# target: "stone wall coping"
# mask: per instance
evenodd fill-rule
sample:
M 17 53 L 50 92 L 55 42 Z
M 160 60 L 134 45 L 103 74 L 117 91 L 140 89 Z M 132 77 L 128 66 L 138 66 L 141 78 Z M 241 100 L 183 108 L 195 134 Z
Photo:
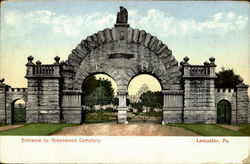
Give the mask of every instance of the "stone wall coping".
M 114 25 L 117 29 L 118 28 L 124 27 L 122 28 L 126 27 L 124 28 L 129 28 L 131 26 L 129 24 L 125 23 L 117 23 Z
M 250 86 L 248 85 L 243 83 L 236 86 L 238 88 L 248 88 Z
M 127 95 L 129 93 L 126 91 L 120 91 L 116 93 L 119 95 Z
M 26 79 L 42 79 L 40 80 L 47 79 L 59 79 L 62 77 L 58 75 L 52 75 L 54 76 L 48 75 L 34 75 L 32 76 L 25 76 Z
M 200 80 L 205 79 L 215 79 L 218 77 L 216 76 L 182 76 L 183 79 L 202 79 Z
M 82 92 L 82 90 L 62 90 L 62 93 L 65 94 L 81 94 Z
M 162 93 L 166 95 L 183 95 L 184 91 L 182 90 L 162 90 Z

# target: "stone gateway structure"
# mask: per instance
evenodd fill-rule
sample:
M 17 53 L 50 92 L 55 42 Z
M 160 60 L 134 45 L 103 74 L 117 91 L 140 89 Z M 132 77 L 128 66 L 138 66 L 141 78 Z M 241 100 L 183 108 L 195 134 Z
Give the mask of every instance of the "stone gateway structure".
M 34 58 L 30 55 L 26 64 L 27 72 L 25 77 L 28 81 L 28 89 L 12 88 L 1 81 L 0 86 L 0 122 L 13 123 L 13 109 L 12 104 L 18 99 L 23 99 L 26 103 L 26 123 L 33 123 L 41 122 L 48 123 L 83 123 L 82 110 L 82 90 L 84 81 L 90 76 L 95 74 L 102 73 L 106 74 L 113 78 L 117 85 L 117 93 L 119 100 L 118 110 L 117 115 L 118 119 L 118 123 L 127 124 L 127 110 L 126 101 L 129 82 L 136 76 L 142 74 L 149 74 L 158 79 L 162 87 L 163 100 L 162 119 L 162 124 L 171 123 L 216 123 L 224 119 L 233 124 L 250 122 L 249 100 L 247 90 L 249 85 L 241 84 L 237 86 L 236 91 L 227 89 L 224 90 L 215 88 L 215 59 L 211 57 L 208 62 L 206 62 L 202 65 L 193 65 L 189 64 L 189 58 L 185 57 L 180 66 L 169 48 L 156 37 L 142 30 L 134 29 L 127 24 L 128 14 L 126 9 L 122 7 L 117 16 L 117 22 L 114 28 L 100 31 L 88 37 L 76 46 L 65 62 L 61 62 L 59 57 L 54 58 L 54 64 L 47 65 L 43 64 L 39 61 L 33 63 Z M 222 106 L 220 102 L 226 100 L 230 104 Z

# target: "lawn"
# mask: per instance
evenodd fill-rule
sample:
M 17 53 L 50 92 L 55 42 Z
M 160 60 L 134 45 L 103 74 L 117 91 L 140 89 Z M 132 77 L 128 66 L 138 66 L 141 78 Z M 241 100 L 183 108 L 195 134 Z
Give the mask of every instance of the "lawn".
M 240 132 L 246 134 L 248 136 L 250 136 L 250 124 L 237 124 L 236 126 L 240 127 L 242 129 L 239 129 Z
M 36 124 L 26 124 L 25 126 L 13 129 L 2 131 L 1 130 L 0 135 L 6 135 L 23 136 L 45 136 L 50 135 L 61 129 L 65 127 L 68 127 L 73 126 L 78 124 L 50 124 L 42 123 L 38 123 Z
M 84 122 L 88 124 L 89 123 L 97 123 L 104 122 L 117 121 L 117 115 L 114 111 L 113 113 L 111 112 L 98 112 L 96 113 L 86 113 L 84 120 Z
M 184 128 L 188 130 L 192 131 L 203 136 L 249 136 L 249 132 L 250 128 L 249 124 L 247 124 L 237 125 L 242 128 L 238 131 L 235 131 L 230 129 L 224 128 L 217 125 L 209 124 L 167 124 L 170 126 L 174 126 Z

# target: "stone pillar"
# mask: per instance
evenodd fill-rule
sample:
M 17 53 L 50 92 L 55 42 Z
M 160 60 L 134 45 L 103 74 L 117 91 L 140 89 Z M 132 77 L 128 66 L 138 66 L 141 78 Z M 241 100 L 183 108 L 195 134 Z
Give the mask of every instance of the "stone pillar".
M 243 83 L 242 83 L 236 86 L 237 88 L 236 101 L 237 105 L 236 116 L 236 122 L 239 123 L 249 123 L 248 120 L 248 103 L 249 105 L 248 89 L 249 85 L 247 85 Z M 241 81 L 243 82 L 243 80 Z
M 29 123 L 45 122 L 46 123 L 59 123 L 60 121 L 60 83 L 60 66 L 59 62 L 60 58 L 56 57 L 54 58 L 56 62 L 50 65 L 44 65 L 39 61 L 36 62 L 36 65 L 32 62 L 34 57 L 30 56 L 28 58 L 28 62 L 26 65 L 27 68 L 26 77 L 28 81 L 27 99 L 26 118 L 26 122 Z
M 206 62 L 202 65 L 190 65 L 188 62 L 189 59 L 185 56 L 183 65 L 184 69 L 183 79 L 184 81 L 184 113 L 183 111 L 184 117 L 184 123 L 211 123 L 215 124 L 216 123 L 216 119 L 215 96 L 215 80 L 214 80 L 216 77 L 215 73 L 215 69 L 216 65 L 214 63 L 215 59 L 211 57 L 210 59 L 210 63 Z
M 168 123 L 180 123 L 182 122 L 182 118 L 183 102 L 183 90 L 164 90 L 162 91 L 163 95 L 163 117 L 162 124 L 164 125 Z
M 248 108 L 248 123 L 250 123 L 250 101 L 249 99 Z
M 82 116 L 81 98 L 81 90 L 64 90 L 62 93 L 62 122 L 67 123 L 79 123 L 77 124 L 83 123 Z
M 2 83 L 4 82 L 4 80 L 3 78 L 0 82 L 0 123 L 6 123 L 7 119 L 6 121 L 6 86 L 7 88 L 6 84 Z
M 118 123 L 121 124 L 128 124 L 127 117 L 127 106 L 126 102 L 127 94 L 127 87 L 119 87 L 118 85 L 118 96 L 119 100 L 118 111 Z

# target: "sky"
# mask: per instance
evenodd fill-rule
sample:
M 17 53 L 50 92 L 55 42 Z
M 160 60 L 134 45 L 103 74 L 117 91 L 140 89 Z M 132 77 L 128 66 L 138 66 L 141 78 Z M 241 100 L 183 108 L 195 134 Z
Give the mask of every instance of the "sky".
M 5 83 L 14 87 L 27 87 L 27 80 L 24 78 L 26 71 L 27 56 L 31 55 L 35 58 L 34 61 L 40 60 L 43 64 L 52 64 L 55 56 L 59 56 L 63 61 L 67 60 L 68 56 L 77 45 L 88 36 L 106 28 L 110 28 L 114 27 L 117 13 L 121 5 L 127 8 L 129 17 L 128 22 L 132 28 L 137 28 L 145 31 L 157 37 L 171 49 L 174 56 L 180 63 L 186 55 L 190 58 L 189 64 L 202 64 L 212 56 L 215 57 L 217 66 L 216 71 L 220 71 L 222 66 L 226 68 L 233 68 L 236 74 L 240 74 L 243 78 L 245 83 L 250 84 L 249 19 L 250 11 L 248 2 L 216 1 L 211 2 L 205 1 L 184 1 L 180 2 L 174 1 L 167 2 L 163 1 L 71 1 L 66 0 L 62 1 L 8 1 L 1 4 L 1 38 L 0 71 L 0 78 L 5 78 Z M 137 81 L 148 81 L 150 83 L 154 83 L 153 80 L 143 78 Z M 159 90 L 158 85 L 150 85 L 152 90 Z M 139 82 L 137 82 L 132 90 L 136 92 L 134 88 L 140 89 Z

